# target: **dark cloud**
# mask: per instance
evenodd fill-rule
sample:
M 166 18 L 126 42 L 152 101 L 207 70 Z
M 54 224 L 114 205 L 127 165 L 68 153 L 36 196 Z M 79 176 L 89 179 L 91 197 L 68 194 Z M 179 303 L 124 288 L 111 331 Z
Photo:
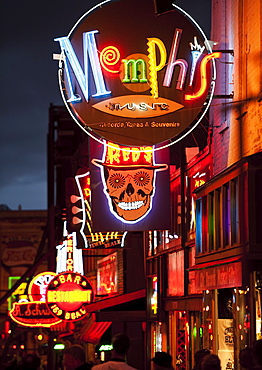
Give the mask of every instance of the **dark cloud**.
M 1 140 L 0 145 L 1 170 L 0 183 L 0 204 L 6 204 L 12 209 L 16 209 L 20 203 L 23 209 L 46 209 L 46 203 L 47 179 L 46 166 L 47 155 L 46 150 L 46 141 L 48 126 L 48 109 L 51 103 L 58 105 L 63 105 L 57 82 L 57 61 L 53 61 L 52 54 L 60 52 L 58 43 L 53 41 L 56 37 L 66 36 L 78 19 L 98 1 L 88 0 L 0 0 L 0 7 L 0 72 L 0 136 Z M 194 0 L 177 0 L 177 4 L 183 7 L 199 21 L 203 20 L 204 30 L 209 32 L 209 18 L 210 0 L 202 0 L 198 2 Z

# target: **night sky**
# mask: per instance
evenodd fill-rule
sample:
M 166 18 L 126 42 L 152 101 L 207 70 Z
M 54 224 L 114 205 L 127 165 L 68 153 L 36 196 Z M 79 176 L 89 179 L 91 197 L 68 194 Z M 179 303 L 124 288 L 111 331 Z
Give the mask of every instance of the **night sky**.
M 0 0 L 0 61 L 1 65 L 0 74 L 0 161 L 1 165 L 0 186 L 0 204 L 4 204 L 13 210 L 17 210 L 20 204 L 23 210 L 46 210 L 47 198 L 47 153 L 48 111 L 50 104 L 63 105 L 58 86 L 57 78 L 58 62 L 53 60 L 53 53 L 60 53 L 59 43 L 52 41 L 57 37 L 67 36 L 69 32 L 78 19 L 98 1 L 94 0 Z M 210 6 L 211 0 L 177 0 L 176 4 L 187 11 L 200 25 L 209 38 L 210 20 Z

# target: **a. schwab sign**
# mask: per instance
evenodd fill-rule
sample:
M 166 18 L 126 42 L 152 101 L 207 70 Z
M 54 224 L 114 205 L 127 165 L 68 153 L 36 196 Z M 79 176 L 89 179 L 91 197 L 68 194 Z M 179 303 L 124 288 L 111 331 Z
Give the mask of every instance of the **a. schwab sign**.
M 213 95 L 215 79 L 215 58 L 220 58 L 220 52 L 212 52 L 206 37 L 201 29 L 192 18 L 176 5 L 173 11 L 156 17 L 152 0 L 129 0 L 113 1 L 107 0 L 90 10 L 79 20 L 66 37 L 59 37 L 54 40 L 60 44 L 61 50 L 59 81 L 64 101 L 76 122 L 88 133 L 122 144 L 131 145 L 152 145 L 173 138 L 175 142 L 192 130 L 201 119 L 208 108 Z

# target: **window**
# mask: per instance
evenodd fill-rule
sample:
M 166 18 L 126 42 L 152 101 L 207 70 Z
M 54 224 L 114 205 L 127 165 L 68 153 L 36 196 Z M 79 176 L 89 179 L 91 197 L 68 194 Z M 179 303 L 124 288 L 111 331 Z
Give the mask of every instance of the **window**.
M 197 254 L 211 251 L 232 246 L 240 241 L 239 207 L 239 184 L 238 177 L 224 184 L 196 201 L 196 250 Z

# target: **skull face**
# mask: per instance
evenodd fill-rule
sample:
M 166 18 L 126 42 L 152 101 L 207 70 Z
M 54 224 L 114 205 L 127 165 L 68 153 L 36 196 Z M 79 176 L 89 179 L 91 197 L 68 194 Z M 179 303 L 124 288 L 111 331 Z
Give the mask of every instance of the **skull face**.
M 134 221 L 139 219 L 146 214 L 146 212 L 150 209 L 151 203 L 151 199 L 154 189 L 153 185 L 154 181 L 154 169 L 142 168 L 130 169 L 131 168 L 123 169 L 105 169 L 106 190 L 110 198 L 112 207 L 114 212 L 123 219 L 127 221 Z

